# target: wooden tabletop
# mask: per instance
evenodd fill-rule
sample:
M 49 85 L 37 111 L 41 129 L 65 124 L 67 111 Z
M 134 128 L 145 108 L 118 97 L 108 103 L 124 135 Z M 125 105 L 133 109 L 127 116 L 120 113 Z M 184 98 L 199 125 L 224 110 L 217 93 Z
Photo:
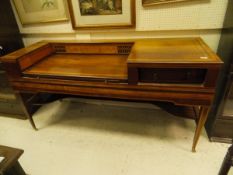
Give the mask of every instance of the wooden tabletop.
M 220 59 L 205 43 L 200 37 L 195 37 L 191 38 L 164 38 L 142 39 L 126 39 L 122 40 L 122 39 L 103 40 L 85 41 L 75 40 L 43 41 L 39 42 L 27 47 L 2 57 L 1 58 L 2 61 L 11 61 L 16 60 L 28 53 L 32 52 L 49 44 L 60 43 L 80 43 L 92 44 L 96 43 L 100 44 L 106 43 L 104 44 L 121 43 L 132 43 L 133 47 L 130 55 L 127 61 L 129 63 L 172 63 L 203 63 L 218 64 L 223 62 Z
M 97 54 L 99 55 L 93 54 L 54 54 L 49 56 L 33 66 L 28 69 L 24 70 L 24 75 L 46 76 L 69 77 L 95 78 L 115 79 L 120 80 L 127 80 L 127 55 L 113 55 Z
M 205 63 L 203 64 L 210 63 L 217 63 L 222 62 L 207 45 L 203 42 L 201 38 L 172 38 L 166 39 L 162 38 L 164 39 L 157 39 L 144 41 L 144 40 L 140 41 L 136 41 L 133 47 L 130 55 L 128 59 L 128 63 L 164 63 L 162 64 L 171 63 Z

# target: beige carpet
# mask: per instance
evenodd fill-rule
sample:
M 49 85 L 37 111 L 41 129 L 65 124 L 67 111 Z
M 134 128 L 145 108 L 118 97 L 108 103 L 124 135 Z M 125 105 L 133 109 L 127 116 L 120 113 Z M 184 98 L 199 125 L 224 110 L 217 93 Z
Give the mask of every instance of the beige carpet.
M 159 109 L 148 104 L 123 103 L 77 99 L 73 102 L 75 100 L 65 99 L 67 100 L 53 102 L 42 107 L 34 116 L 36 124 L 40 130 L 36 132 L 32 129 L 28 121 L 0 117 L 0 144 L 24 149 L 25 152 L 20 159 L 20 162 L 27 173 L 31 175 L 216 175 L 218 172 L 227 149 L 229 145 L 221 143 L 210 143 L 204 131 L 202 134 L 197 149 L 197 153 L 192 153 L 191 148 L 195 125 L 194 121 L 173 116 Z

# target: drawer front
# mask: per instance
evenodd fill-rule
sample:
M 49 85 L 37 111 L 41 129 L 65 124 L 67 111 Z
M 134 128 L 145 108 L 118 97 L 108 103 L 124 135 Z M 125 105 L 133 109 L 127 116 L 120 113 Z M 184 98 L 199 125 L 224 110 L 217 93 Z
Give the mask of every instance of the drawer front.
M 200 84 L 204 82 L 206 73 L 208 71 L 205 69 L 195 69 L 171 68 L 139 68 L 139 82 L 152 83 L 174 83 L 187 84 L 191 84 L 195 83 Z

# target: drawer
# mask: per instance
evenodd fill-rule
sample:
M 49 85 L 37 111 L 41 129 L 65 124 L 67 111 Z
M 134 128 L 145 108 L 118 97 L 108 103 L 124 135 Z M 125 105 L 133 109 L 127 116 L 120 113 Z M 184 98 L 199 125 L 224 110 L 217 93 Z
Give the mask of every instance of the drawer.
M 208 71 L 205 69 L 201 69 L 175 68 L 139 68 L 139 82 L 152 83 L 172 83 L 191 84 L 195 83 L 199 84 L 204 82 L 206 73 Z

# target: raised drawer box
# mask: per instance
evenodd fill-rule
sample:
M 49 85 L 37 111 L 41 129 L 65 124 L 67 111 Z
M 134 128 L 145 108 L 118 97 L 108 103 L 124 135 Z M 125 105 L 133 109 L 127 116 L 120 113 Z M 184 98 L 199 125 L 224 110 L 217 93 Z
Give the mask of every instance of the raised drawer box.
M 216 78 L 218 74 L 219 70 L 218 59 L 216 56 L 200 38 L 190 39 L 171 39 L 168 41 L 167 39 L 163 39 L 145 42 L 141 41 L 134 44 L 133 46 L 127 62 L 128 66 L 128 84 L 135 85 L 139 83 L 147 83 L 154 84 L 158 83 L 171 84 L 193 84 L 201 86 L 210 87 L 214 87 L 216 83 Z

